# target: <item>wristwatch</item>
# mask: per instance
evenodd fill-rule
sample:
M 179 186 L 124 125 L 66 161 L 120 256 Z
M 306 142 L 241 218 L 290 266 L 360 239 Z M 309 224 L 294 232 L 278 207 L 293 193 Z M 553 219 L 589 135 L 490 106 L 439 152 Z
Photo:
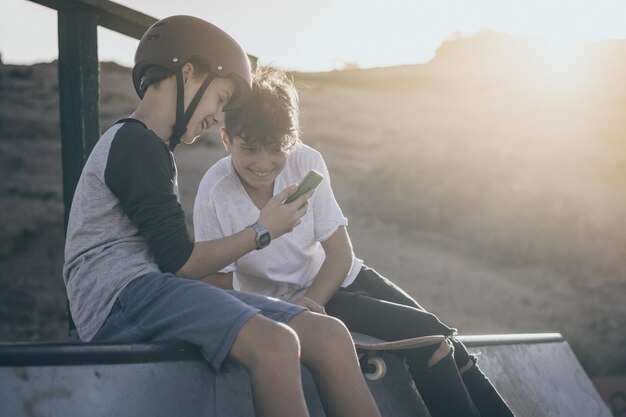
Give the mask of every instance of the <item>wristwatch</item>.
M 259 250 L 269 245 L 271 241 L 271 237 L 270 234 L 266 228 L 258 223 L 255 223 L 247 227 L 252 228 L 256 232 L 256 236 L 255 240 L 256 244 L 256 249 Z

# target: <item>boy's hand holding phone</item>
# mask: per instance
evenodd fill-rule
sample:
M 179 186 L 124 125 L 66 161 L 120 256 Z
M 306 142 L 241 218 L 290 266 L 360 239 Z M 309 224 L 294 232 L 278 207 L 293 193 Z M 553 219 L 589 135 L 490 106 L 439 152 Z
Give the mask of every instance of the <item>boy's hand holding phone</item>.
M 308 211 L 308 200 L 313 194 L 315 189 L 323 179 L 323 176 L 312 169 L 303 179 L 298 186 L 290 185 L 268 201 L 261 211 L 259 218 L 257 222 L 269 231 L 271 238 L 275 239 L 284 234 L 293 230 L 294 227 L 300 223 L 300 218 Z
M 263 226 L 269 232 L 272 239 L 276 239 L 280 236 L 293 230 L 294 227 L 300 223 L 300 218 L 308 211 L 308 199 L 313 195 L 313 190 L 305 194 L 296 199 L 293 204 L 283 204 L 286 198 L 294 193 L 296 189 L 296 185 L 290 185 L 272 198 L 268 202 L 261 211 L 257 223 Z

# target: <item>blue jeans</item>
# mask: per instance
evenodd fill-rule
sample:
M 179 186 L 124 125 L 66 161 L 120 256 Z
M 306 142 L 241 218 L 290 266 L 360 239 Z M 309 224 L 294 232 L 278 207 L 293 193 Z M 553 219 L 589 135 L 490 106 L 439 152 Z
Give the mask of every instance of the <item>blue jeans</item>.
M 442 323 L 434 314 L 427 311 L 414 299 L 399 287 L 367 266 L 363 266 L 353 283 L 349 286 L 338 290 L 325 307 L 327 313 L 341 320 L 347 326 L 350 331 L 367 334 L 387 341 L 398 340 L 431 335 L 442 335 L 449 337 L 454 346 L 454 358 L 459 368 L 467 364 L 470 356 L 465 346 L 453 337 L 457 330 Z M 439 346 L 435 345 L 403 352 L 410 367 L 422 367 Z

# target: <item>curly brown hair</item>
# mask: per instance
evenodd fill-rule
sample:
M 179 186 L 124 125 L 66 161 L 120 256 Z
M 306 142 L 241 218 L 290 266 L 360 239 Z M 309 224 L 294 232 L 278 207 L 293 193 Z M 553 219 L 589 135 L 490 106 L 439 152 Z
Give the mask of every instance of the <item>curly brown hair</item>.
M 279 146 L 282 151 L 288 151 L 300 142 L 299 109 L 299 102 L 297 90 L 292 79 L 282 70 L 268 65 L 258 66 L 253 74 L 251 95 L 243 107 L 225 113 L 225 128 L 230 138 L 239 136 L 247 143 L 267 148 Z

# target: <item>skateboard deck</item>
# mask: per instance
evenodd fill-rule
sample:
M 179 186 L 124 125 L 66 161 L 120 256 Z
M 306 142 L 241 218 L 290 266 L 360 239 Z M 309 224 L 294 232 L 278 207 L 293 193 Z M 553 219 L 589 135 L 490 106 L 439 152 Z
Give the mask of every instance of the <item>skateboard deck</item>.
M 352 333 L 354 344 L 358 354 L 361 367 L 365 377 L 372 382 L 384 378 L 388 372 L 388 368 L 389 356 L 381 353 L 389 351 L 398 351 L 429 346 L 441 343 L 446 337 L 442 335 L 436 335 L 412 338 L 393 341 L 384 341 L 364 334 L 356 333 Z
M 364 334 L 356 333 L 352 334 L 355 346 L 357 350 L 372 352 L 378 351 L 403 350 L 428 346 L 441 343 L 446 337 L 442 335 L 435 335 L 405 339 L 394 341 L 384 341 Z

